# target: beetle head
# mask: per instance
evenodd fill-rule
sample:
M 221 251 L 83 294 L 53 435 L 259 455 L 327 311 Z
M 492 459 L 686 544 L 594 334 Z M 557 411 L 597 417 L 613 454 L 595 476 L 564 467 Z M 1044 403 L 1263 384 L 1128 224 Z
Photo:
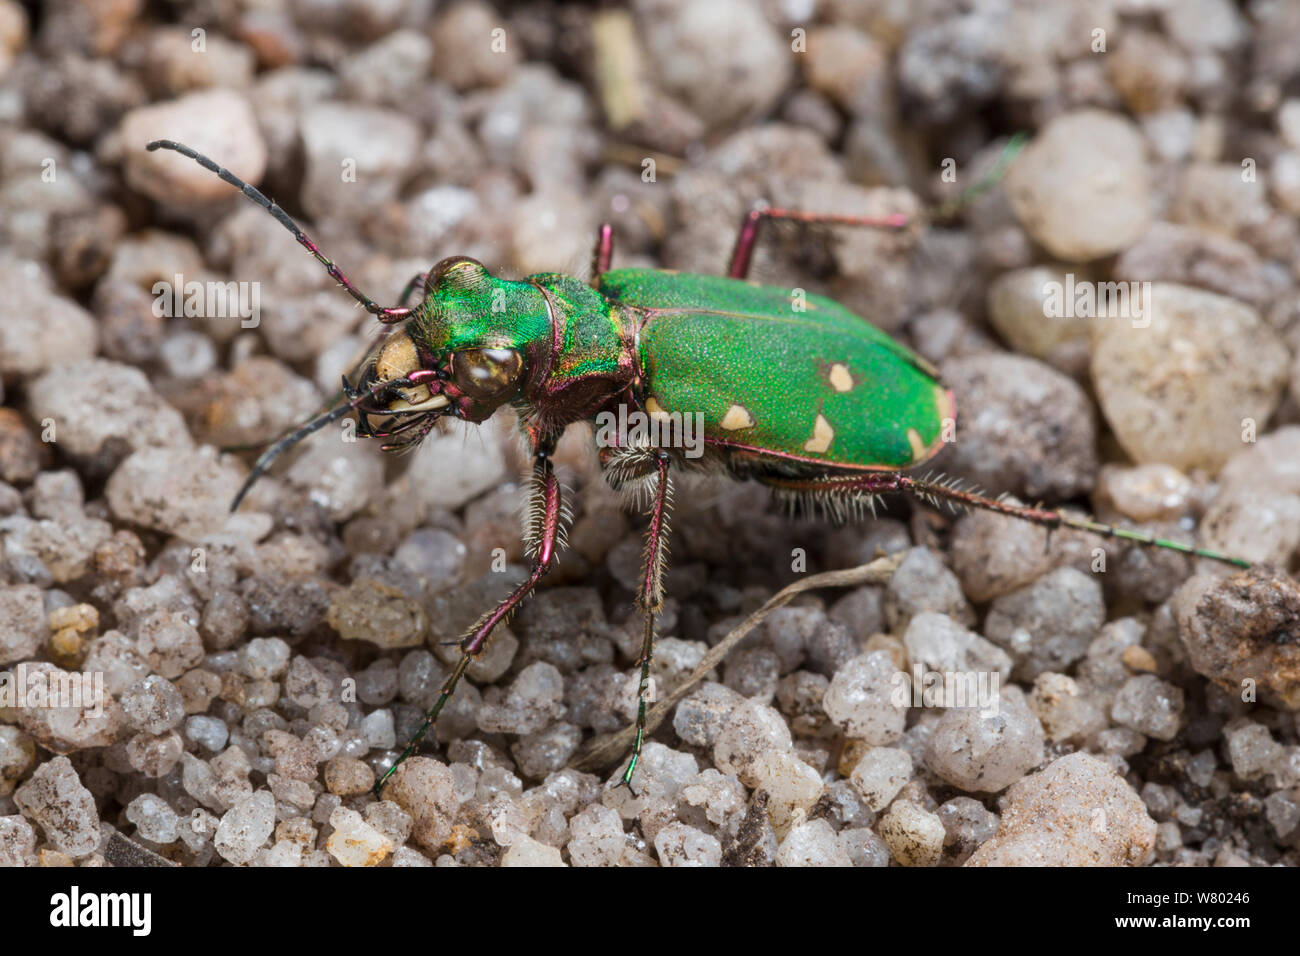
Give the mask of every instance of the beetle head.
M 474 259 L 460 256 L 444 259 L 427 275 L 423 305 L 402 328 L 387 336 L 377 348 L 360 387 L 364 389 L 387 381 L 408 380 L 414 384 L 393 390 L 384 410 L 402 416 L 423 413 L 453 416 L 477 423 L 487 419 L 498 407 L 517 398 L 526 376 L 526 350 L 539 334 L 539 317 L 549 325 L 549 314 L 540 292 L 532 284 L 498 279 Z

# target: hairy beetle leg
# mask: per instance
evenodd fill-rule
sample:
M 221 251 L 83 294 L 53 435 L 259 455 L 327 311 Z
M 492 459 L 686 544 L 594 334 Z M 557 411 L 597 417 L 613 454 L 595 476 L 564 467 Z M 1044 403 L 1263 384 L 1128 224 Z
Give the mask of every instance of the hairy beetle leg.
M 651 683 L 650 673 L 654 649 L 656 616 L 664 602 L 664 580 L 667 558 L 668 521 L 672 498 L 671 478 L 669 472 L 670 456 L 661 450 L 656 457 L 652 503 L 649 512 L 650 522 L 647 531 L 641 578 L 636 602 L 646 618 L 641 656 L 635 736 L 629 763 L 619 782 L 635 795 L 631 785 L 633 775 L 638 764 L 644 740 Z
M 901 228 L 907 225 L 908 219 L 901 215 L 878 218 L 840 215 L 770 207 L 759 207 L 750 211 L 743 220 L 734 247 L 727 275 L 732 278 L 743 279 L 748 276 L 753 251 L 763 219 L 784 219 L 812 223 L 821 223 L 880 228 Z M 1010 165 L 1029 139 L 1025 133 L 1017 133 L 1006 145 L 993 167 L 974 184 L 961 192 L 958 196 L 931 212 L 927 218 L 945 218 L 958 212 L 1001 181 Z
M 1241 568 L 1250 568 L 1249 562 L 1217 552 L 1132 529 L 1106 524 L 1087 517 L 1074 516 L 1058 510 L 1018 505 L 1000 498 L 991 498 L 942 479 L 918 478 L 900 473 L 874 473 L 862 475 L 837 475 L 808 479 L 764 478 L 763 483 L 782 491 L 811 497 L 832 496 L 850 502 L 890 493 L 905 493 L 922 502 L 934 506 L 943 503 L 954 509 L 980 509 L 1023 520 L 1047 529 L 1070 528 L 1106 537 L 1129 541 L 1142 546 L 1177 551 L 1191 556 L 1213 560 Z
M 532 571 L 527 579 L 496 607 L 481 618 L 460 642 L 462 653 L 452 672 L 444 683 L 437 699 L 420 726 L 398 758 L 377 782 L 372 790 L 376 796 L 381 795 L 383 787 L 400 766 L 414 753 L 437 719 L 473 660 L 483 649 L 495 627 L 510 616 L 531 593 L 553 564 L 559 546 L 563 545 L 563 527 L 564 513 L 559 482 L 551 462 L 549 447 L 535 451 L 534 478 L 529 508 L 529 523 L 535 549 Z

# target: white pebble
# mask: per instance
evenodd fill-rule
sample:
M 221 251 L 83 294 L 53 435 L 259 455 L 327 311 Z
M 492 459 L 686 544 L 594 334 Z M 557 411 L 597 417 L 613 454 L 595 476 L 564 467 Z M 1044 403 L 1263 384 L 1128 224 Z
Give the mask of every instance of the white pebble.
M 674 823 L 662 828 L 656 836 L 654 843 L 660 863 L 665 866 L 684 867 L 715 867 L 720 865 L 722 856 L 722 846 L 716 838 L 684 823 Z
M 792 828 L 780 845 L 776 855 L 776 865 L 784 867 L 852 867 L 852 861 L 838 839 L 836 833 L 826 820 L 818 819 Z
M 550 867 L 565 866 L 559 849 L 542 843 L 524 835 L 509 847 L 503 855 L 501 861 L 502 867 Z
M 376 866 L 384 860 L 393 849 L 393 842 L 387 837 L 364 820 L 356 811 L 340 806 L 331 813 L 329 821 L 334 831 L 327 840 L 326 849 L 344 867 Z
M 229 862 L 239 865 L 251 862 L 272 834 L 275 821 L 275 800 L 270 790 L 260 790 L 242 799 L 223 815 L 217 829 L 214 842 L 217 852 Z
M 862 739 L 872 746 L 886 745 L 898 740 L 904 729 L 907 707 L 895 702 L 893 693 L 898 684 L 894 676 L 900 673 L 888 652 L 877 651 L 852 658 L 836 672 L 824 697 L 823 706 L 828 716 L 851 737 Z
M 911 779 L 913 768 L 912 756 L 905 750 L 885 747 L 878 747 L 867 751 L 855 767 L 850 776 L 851 783 L 872 810 L 879 811 L 887 807 L 904 785 Z
M 778 711 L 756 700 L 745 700 L 731 711 L 717 736 L 713 751 L 714 762 L 723 773 L 733 773 L 748 786 L 755 786 L 755 764 L 761 754 L 791 749 L 793 745 L 790 729 Z
M 218 718 L 204 715 L 194 715 L 186 719 L 184 734 L 187 739 L 195 742 L 210 752 L 217 753 L 224 749 L 229 738 L 229 730 L 225 722 Z
M 896 800 L 881 819 L 879 827 L 880 834 L 896 860 L 904 866 L 935 866 L 941 859 L 946 831 L 940 817 L 909 800 Z
M 178 817 L 174 810 L 161 798 L 154 794 L 145 793 L 135 797 L 126 808 L 125 815 L 130 822 L 136 825 L 139 835 L 145 839 L 158 844 L 168 844 L 176 840 L 179 834 Z

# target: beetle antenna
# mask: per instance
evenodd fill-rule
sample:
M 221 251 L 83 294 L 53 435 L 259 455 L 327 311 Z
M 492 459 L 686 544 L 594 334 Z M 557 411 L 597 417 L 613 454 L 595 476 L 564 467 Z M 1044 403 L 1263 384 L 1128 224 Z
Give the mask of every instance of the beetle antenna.
M 304 423 L 278 440 L 261 454 L 231 504 L 230 512 L 236 511 L 244 498 L 253 486 L 280 455 L 326 425 L 343 417 L 369 400 L 394 387 L 403 387 L 409 383 L 404 379 L 380 382 L 366 390 L 356 392 L 344 377 L 343 383 L 344 391 L 350 399 Z
M 294 236 L 344 289 L 370 313 L 385 324 L 392 324 L 402 321 L 412 313 L 410 307 L 384 307 L 380 306 L 354 286 L 332 261 L 323 254 L 317 245 L 280 206 L 270 200 L 261 192 L 209 158 L 182 144 L 168 140 L 156 140 L 147 144 L 146 149 L 150 151 L 165 149 L 177 152 L 196 161 L 200 165 L 213 172 L 222 180 L 236 187 L 248 198 L 266 210 Z

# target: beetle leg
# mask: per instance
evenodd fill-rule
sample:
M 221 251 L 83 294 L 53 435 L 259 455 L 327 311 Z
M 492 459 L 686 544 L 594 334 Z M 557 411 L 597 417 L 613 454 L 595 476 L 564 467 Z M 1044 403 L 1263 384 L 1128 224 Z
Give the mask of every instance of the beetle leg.
M 1177 541 L 1157 537 L 1147 532 L 1106 524 L 1085 516 L 1078 516 L 1047 508 L 1018 505 L 1001 497 L 993 498 L 963 487 L 961 482 L 942 478 L 919 478 L 899 473 L 872 473 L 861 475 L 835 475 L 806 479 L 767 477 L 760 479 L 764 484 L 784 492 L 805 496 L 813 502 L 843 513 L 842 505 L 870 505 L 878 494 L 903 493 L 932 506 L 946 504 L 953 509 L 979 509 L 1019 519 L 1048 529 L 1069 528 L 1149 547 L 1171 550 L 1244 568 L 1251 566 L 1246 561 Z
M 640 670 L 635 736 L 629 763 L 621 778 L 621 784 L 631 789 L 631 781 L 639 760 L 643 744 L 651 685 L 650 672 L 654 648 L 656 615 L 662 608 L 664 597 L 664 578 L 667 554 L 668 521 L 672 495 L 668 453 L 661 450 L 656 456 L 650 517 L 637 602 L 645 617 L 645 626 L 641 656 L 639 660 Z
M 611 267 L 614 244 L 613 226 L 609 223 L 603 223 L 600 228 L 597 243 L 593 253 L 591 284 L 595 285 L 597 279 Z
M 495 627 L 512 614 L 532 592 L 537 584 L 552 566 L 558 549 L 564 545 L 567 513 L 562 504 L 560 485 L 551 461 L 553 441 L 535 448 L 534 470 L 525 533 L 533 552 L 533 566 L 528 578 L 497 606 L 478 620 L 460 642 L 461 656 L 443 686 L 438 697 L 419 728 L 396 761 L 374 786 L 373 791 L 377 796 L 381 794 L 383 786 L 402 763 L 411 756 L 432 727 L 474 658 L 481 652 Z
M 761 206 L 750 210 L 743 220 L 734 245 L 727 275 L 731 278 L 744 279 L 748 276 L 753 252 L 762 222 L 766 219 L 784 219 L 810 223 L 820 223 L 883 228 L 901 228 L 906 226 L 908 221 L 905 216 L 897 215 L 879 218 L 820 213 Z
M 399 306 L 406 306 L 411 295 L 416 289 L 424 284 L 427 278 L 427 273 L 421 272 L 412 277 L 405 286 L 399 298 L 398 302 Z
M 811 223 L 823 223 L 872 227 L 900 228 L 907 225 L 907 218 L 900 215 L 878 218 L 837 215 L 759 206 L 751 210 L 743 221 L 734 246 L 728 273 L 730 278 L 744 279 L 748 275 L 752 253 L 763 220 L 780 218 Z M 929 213 L 926 218 L 933 220 L 949 217 L 964 208 L 999 182 L 1029 138 L 1023 133 L 1018 133 L 1007 142 L 994 166 L 974 184 L 961 192 L 958 196 Z

